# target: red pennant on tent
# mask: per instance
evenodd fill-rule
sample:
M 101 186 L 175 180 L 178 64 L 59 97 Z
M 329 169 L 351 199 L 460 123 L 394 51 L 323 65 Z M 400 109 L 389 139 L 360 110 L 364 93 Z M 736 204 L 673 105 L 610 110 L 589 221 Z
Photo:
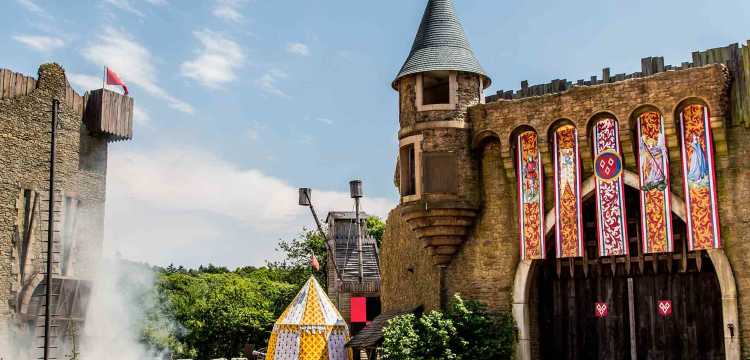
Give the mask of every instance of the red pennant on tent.
M 320 271 L 320 264 L 317 258 L 314 253 L 313 253 L 311 257 L 311 265 L 315 272 Z

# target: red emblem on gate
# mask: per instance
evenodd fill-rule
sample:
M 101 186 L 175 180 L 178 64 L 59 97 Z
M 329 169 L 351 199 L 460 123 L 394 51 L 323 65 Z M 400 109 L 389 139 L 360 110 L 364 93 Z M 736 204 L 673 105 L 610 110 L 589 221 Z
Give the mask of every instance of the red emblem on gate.
M 607 303 L 603 302 L 596 302 L 595 305 L 595 317 L 599 318 L 603 318 L 608 316 L 608 307 Z
M 662 317 L 668 317 L 672 315 L 672 301 L 668 300 L 659 300 L 657 303 L 657 310 L 658 314 Z
M 613 151 L 604 151 L 597 156 L 595 160 L 595 174 L 600 180 L 607 181 L 612 181 L 618 178 L 622 172 L 622 162 L 619 154 Z

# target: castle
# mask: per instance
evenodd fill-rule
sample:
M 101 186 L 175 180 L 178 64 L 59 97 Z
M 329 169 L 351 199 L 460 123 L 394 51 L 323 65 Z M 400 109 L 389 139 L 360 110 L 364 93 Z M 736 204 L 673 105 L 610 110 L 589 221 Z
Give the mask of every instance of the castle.
M 399 97 L 399 151 L 395 181 L 401 195 L 400 205 L 390 212 L 381 252 L 381 301 L 385 314 L 444 307 L 454 293 L 486 303 L 492 310 L 512 312 L 517 327 L 517 359 L 613 359 L 646 358 L 737 359 L 750 357 L 750 264 L 747 260 L 750 211 L 744 197 L 750 190 L 750 47 L 734 45 L 693 53 L 692 61 L 669 67 L 661 57 L 643 58 L 641 73 L 611 75 L 607 68 L 600 77 L 530 86 L 525 81 L 519 91 L 501 91 L 486 98 L 483 93 L 492 81 L 473 53 L 450 0 L 429 0 L 410 54 L 392 84 Z
M 50 337 L 53 350 L 61 350 L 66 339 L 83 327 L 92 281 L 101 256 L 103 230 L 108 144 L 113 141 L 127 140 L 132 137 L 133 99 L 104 89 L 91 91 L 82 96 L 72 89 L 62 68 L 55 63 L 39 66 L 38 77 L 34 78 L 0 68 L 0 201 L 0 358 L 13 359 L 23 356 L 40 358 L 41 353 L 45 307 L 48 239 L 52 239 L 52 280 L 50 286 L 50 311 L 53 317 Z M 54 190 L 50 199 L 50 158 L 52 122 L 57 115 Z M 51 237 L 48 231 L 51 212 L 53 224 Z M 65 352 L 52 352 L 60 359 Z M 55 204 L 50 213 L 50 200 Z M 23 351 L 22 356 L 12 351 Z

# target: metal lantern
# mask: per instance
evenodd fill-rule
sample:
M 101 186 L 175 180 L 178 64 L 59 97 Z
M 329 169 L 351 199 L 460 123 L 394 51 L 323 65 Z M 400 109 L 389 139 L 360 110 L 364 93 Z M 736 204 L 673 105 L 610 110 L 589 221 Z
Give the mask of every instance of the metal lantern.
M 363 197 L 362 181 L 360 180 L 354 180 L 350 181 L 350 194 L 352 198 L 359 198 Z
M 302 206 L 310 206 L 311 204 L 311 189 L 309 188 L 299 188 L 299 205 Z

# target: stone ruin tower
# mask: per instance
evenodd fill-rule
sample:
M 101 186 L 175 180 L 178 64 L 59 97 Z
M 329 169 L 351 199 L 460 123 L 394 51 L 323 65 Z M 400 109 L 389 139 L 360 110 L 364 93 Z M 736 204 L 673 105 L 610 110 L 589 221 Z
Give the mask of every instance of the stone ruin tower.
M 472 124 L 468 116 L 468 108 L 484 102 L 483 90 L 489 86 L 491 81 L 475 57 L 456 14 L 451 0 L 429 0 L 410 53 L 392 85 L 399 93 L 400 106 L 399 159 L 395 179 L 401 194 L 401 209 L 410 227 L 429 250 L 435 265 L 446 268 L 463 242 L 479 210 L 480 194 L 478 164 L 470 155 L 470 137 Z

